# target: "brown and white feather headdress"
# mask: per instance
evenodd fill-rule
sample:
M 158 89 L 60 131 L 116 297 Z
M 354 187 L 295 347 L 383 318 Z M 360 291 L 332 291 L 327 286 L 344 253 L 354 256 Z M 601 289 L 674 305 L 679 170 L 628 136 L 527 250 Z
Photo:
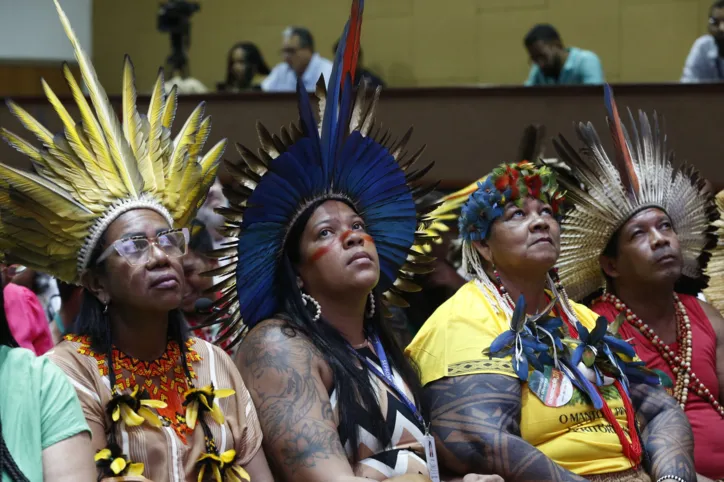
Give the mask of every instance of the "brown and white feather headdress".
M 704 294 L 707 300 L 720 312 L 724 313 L 724 191 L 720 191 L 716 196 L 716 203 L 720 218 L 714 224 L 716 228 L 717 246 L 713 249 L 711 258 L 706 268 L 705 272 L 709 279 L 709 286 L 704 290 Z
M 77 282 L 82 271 L 87 267 L 92 253 L 107 227 L 119 216 L 129 210 L 143 208 L 158 211 L 171 225 L 182 226 L 189 224 L 213 181 L 226 144 L 225 140 L 218 143 L 202 157 L 201 152 L 209 133 L 210 117 L 204 118 L 204 103 L 200 104 L 192 113 L 175 139 L 171 138 L 170 131 L 177 105 L 176 90 L 165 95 L 162 72 L 157 77 L 146 116 L 137 111 L 134 72 L 130 59 L 126 57 L 123 68 L 122 125 L 115 113 L 87 55 L 83 50 L 59 2 L 54 0 L 64 29 L 72 44 L 90 99 L 90 104 L 66 64 L 62 69 L 80 114 L 80 121 L 75 121 L 49 86 L 43 81 L 44 92 L 63 123 L 63 131 L 54 135 L 27 112 L 12 101 L 6 102 L 11 111 L 41 144 L 38 148 L 4 128 L 0 132 L 5 141 L 31 159 L 34 171 L 25 171 L 0 163 L 0 249 L 7 262 L 22 264 L 52 275 L 66 282 Z
M 577 134 L 584 145 L 579 154 L 562 135 L 553 142 L 562 160 L 570 167 L 574 178 L 560 176 L 559 181 L 568 190 L 567 197 L 575 208 L 566 215 L 562 225 L 561 254 L 558 261 L 559 275 L 571 298 L 580 300 L 603 287 L 605 282 L 599 263 L 599 257 L 615 232 L 637 213 L 649 207 L 660 208 L 669 215 L 678 236 L 684 260 L 683 275 L 700 280 L 714 242 L 712 221 L 717 217 L 712 195 L 695 169 L 687 166 L 673 167 L 674 155 L 667 148 L 665 135 L 661 132 L 656 114 L 651 122 L 645 113 L 639 112 L 638 126 L 630 111 L 630 131 L 621 123 L 611 88 L 605 85 L 605 100 L 608 113 L 607 121 L 613 138 L 614 160 L 608 157 L 592 124 L 578 123 Z

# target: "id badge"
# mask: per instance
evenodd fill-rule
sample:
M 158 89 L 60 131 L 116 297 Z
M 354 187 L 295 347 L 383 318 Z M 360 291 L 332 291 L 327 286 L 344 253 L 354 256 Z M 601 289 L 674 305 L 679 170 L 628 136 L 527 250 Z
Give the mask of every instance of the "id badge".
M 432 482 L 441 482 L 437 457 L 434 437 L 427 431 L 426 431 L 423 442 L 427 465 L 428 475 Z

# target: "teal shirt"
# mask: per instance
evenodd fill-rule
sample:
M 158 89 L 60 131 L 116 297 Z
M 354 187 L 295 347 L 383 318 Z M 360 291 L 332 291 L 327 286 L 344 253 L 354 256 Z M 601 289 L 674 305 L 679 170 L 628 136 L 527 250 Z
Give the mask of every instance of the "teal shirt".
M 602 66 L 599 58 L 594 52 L 573 47 L 567 49 L 569 53 L 568 57 L 562 69 L 558 79 L 545 77 L 537 64 L 532 65 L 528 78 L 525 82 L 525 86 L 554 85 L 597 84 L 604 84 L 604 76 Z
M 30 482 L 43 482 L 42 450 L 82 432 L 90 433 L 74 388 L 63 372 L 45 356 L 39 357 L 27 349 L 0 346 L 0 419 L 2 423 L 2 434 L 6 444 L 15 462 Z M 1 482 L 11 482 L 10 476 L 3 472 Z

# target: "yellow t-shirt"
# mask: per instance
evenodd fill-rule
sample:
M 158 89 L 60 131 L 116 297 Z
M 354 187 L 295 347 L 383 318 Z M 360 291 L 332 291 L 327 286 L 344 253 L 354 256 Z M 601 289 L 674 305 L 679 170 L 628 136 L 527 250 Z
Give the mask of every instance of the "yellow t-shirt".
M 498 335 L 509 329 L 509 320 L 502 314 L 497 314 L 474 282 L 469 282 L 437 310 L 426 322 L 406 350 L 406 354 L 416 362 L 420 370 L 423 386 L 440 378 L 479 374 L 499 374 L 517 378 L 512 366 L 511 357 L 491 359 L 482 353 Z M 623 453 L 621 444 L 613 428 L 600 411 L 594 408 L 584 393 L 574 387 L 572 399 L 564 406 L 556 408 L 546 406 L 528 388 L 527 383 L 522 383 L 521 437 L 565 469 L 582 476 L 623 471 L 632 468 L 633 464 Z M 623 402 L 615 387 L 609 386 L 601 389 L 602 394 L 624 431 L 629 435 Z M 580 322 L 589 329 L 593 329 L 598 315 L 581 304 L 570 303 Z

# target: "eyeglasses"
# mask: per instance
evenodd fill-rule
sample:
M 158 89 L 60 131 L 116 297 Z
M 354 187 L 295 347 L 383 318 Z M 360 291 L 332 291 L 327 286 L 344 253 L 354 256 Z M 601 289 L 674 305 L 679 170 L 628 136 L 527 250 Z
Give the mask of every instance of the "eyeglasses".
M 297 53 L 300 49 L 295 47 L 285 47 L 280 50 L 280 54 L 283 55 L 293 55 Z
M 149 238 L 141 236 L 120 239 L 111 244 L 99 257 L 95 264 L 100 264 L 105 260 L 115 251 L 131 265 L 140 265 L 145 264 L 150 260 L 151 246 L 156 245 L 167 257 L 180 257 L 186 254 L 189 240 L 189 233 L 187 228 L 169 230 L 161 233 L 154 238 Z

